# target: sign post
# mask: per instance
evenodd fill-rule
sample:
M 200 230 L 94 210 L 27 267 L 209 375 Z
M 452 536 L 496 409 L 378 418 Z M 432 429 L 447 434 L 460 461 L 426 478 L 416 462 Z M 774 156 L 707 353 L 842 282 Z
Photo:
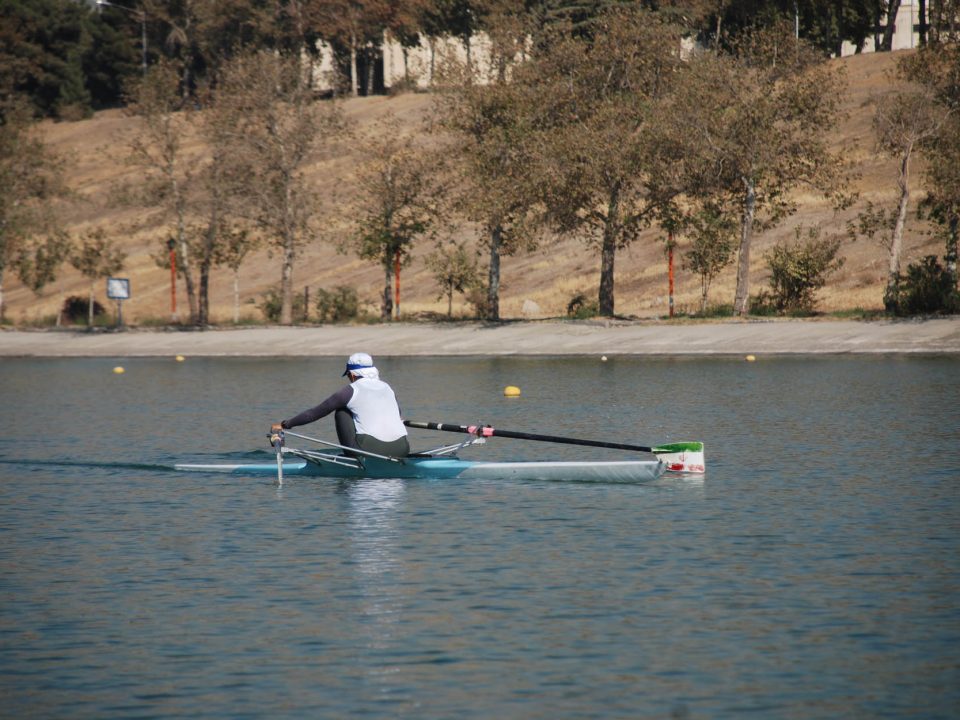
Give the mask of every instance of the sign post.
M 122 301 L 130 298 L 130 283 L 128 278 L 111 278 L 107 278 L 107 298 L 117 300 L 117 327 L 123 327 L 122 310 Z

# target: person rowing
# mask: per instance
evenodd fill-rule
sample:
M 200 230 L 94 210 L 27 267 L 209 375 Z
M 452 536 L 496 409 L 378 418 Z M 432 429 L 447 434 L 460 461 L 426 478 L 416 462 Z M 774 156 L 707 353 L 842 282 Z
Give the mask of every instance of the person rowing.
M 349 356 L 343 376 L 348 377 L 349 383 L 316 406 L 272 426 L 273 432 L 283 429 L 290 429 L 313 422 L 333 413 L 339 444 L 349 448 L 355 448 L 371 453 L 393 457 L 406 457 L 410 453 L 407 431 L 404 425 L 394 391 L 387 383 L 380 379 L 379 372 L 369 354 L 360 352 Z

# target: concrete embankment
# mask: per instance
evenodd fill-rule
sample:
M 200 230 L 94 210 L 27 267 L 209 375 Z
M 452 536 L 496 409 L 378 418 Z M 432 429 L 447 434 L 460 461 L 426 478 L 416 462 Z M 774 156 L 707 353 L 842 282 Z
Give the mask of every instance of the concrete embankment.
M 48 331 L 0 331 L 0 357 L 123 357 L 179 355 L 200 356 L 300 356 L 344 355 L 360 350 L 376 355 L 400 356 L 515 355 L 681 355 L 903 353 L 960 354 L 960 316 L 934 319 L 869 321 L 789 320 L 698 323 L 603 321 L 562 321 L 485 323 L 401 323 L 359 326 L 275 327 L 200 330 Z

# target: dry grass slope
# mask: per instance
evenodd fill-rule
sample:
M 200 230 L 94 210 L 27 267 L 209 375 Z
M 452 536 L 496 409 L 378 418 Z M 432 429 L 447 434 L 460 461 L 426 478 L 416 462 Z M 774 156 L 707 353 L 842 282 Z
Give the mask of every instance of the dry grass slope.
M 126 275 L 131 279 L 133 298 L 124 305 L 124 316 L 133 323 L 169 318 L 169 273 L 157 267 L 152 258 L 170 232 L 169 227 L 156 212 L 116 201 L 130 184 L 140 183 L 137 170 L 125 161 L 136 121 L 117 111 L 107 111 L 81 122 L 48 124 L 43 127 L 50 145 L 69 157 L 68 182 L 81 200 L 68 207 L 68 228 L 76 233 L 99 225 L 128 252 Z M 870 96 L 891 87 L 890 76 L 899 53 L 853 56 L 839 61 L 848 78 L 849 92 L 844 101 L 848 116 L 837 121 L 832 140 L 837 145 L 852 145 L 860 176 L 856 186 L 861 198 L 853 208 L 837 215 L 820 197 L 800 196 L 801 210 L 781 226 L 758 237 L 751 284 L 754 292 L 767 282 L 764 252 L 780 240 L 792 238 L 795 226 L 822 223 L 826 233 L 841 232 L 866 200 L 889 201 L 895 196 L 896 163 L 873 153 Z M 521 317 L 525 300 L 532 300 L 541 310 L 531 317 L 562 316 L 571 297 L 580 291 L 595 298 L 598 280 L 599 258 L 591 248 L 568 238 L 530 254 L 503 260 L 501 312 L 504 318 Z M 644 317 L 665 316 L 667 308 L 667 271 L 665 254 L 657 231 L 651 230 L 617 257 L 616 306 L 618 314 Z M 820 294 L 820 310 L 881 309 L 886 260 L 886 251 L 875 242 L 860 240 L 843 245 L 846 264 Z M 309 286 L 313 298 L 318 287 L 352 285 L 374 314 L 383 283 L 380 267 L 340 252 L 329 240 L 308 247 L 295 271 L 295 286 Z M 350 190 L 357 143 L 315 163 L 308 172 L 324 211 L 319 216 L 326 235 L 343 239 L 343 231 L 335 226 L 333 205 Z M 84 279 L 67 266 L 60 280 L 38 298 L 9 274 L 5 277 L 9 319 L 28 322 L 54 314 L 62 296 L 87 293 Z M 352 99 L 345 103 L 346 115 L 361 132 L 390 112 L 414 129 L 421 126 L 431 103 L 427 94 Z M 433 248 L 420 246 L 410 267 L 403 272 L 401 305 L 404 314 L 446 311 L 446 300 L 437 299 L 438 291 L 422 259 Z M 240 274 L 244 316 L 261 318 L 253 303 L 266 289 L 279 281 L 279 262 L 262 250 L 248 261 Z M 232 274 L 225 268 L 214 273 L 211 292 L 212 319 L 225 322 L 232 318 Z M 943 251 L 916 219 L 914 202 L 906 239 L 904 264 L 924 255 Z M 696 310 L 699 300 L 698 279 L 678 268 L 675 299 L 679 310 Z M 713 303 L 732 303 L 735 267 L 730 266 L 715 282 L 710 296 Z M 922 196 L 919 162 L 914 170 L 914 201 Z M 182 313 L 186 297 L 181 283 L 177 294 Z M 200 154 L 203 147 L 192 141 L 189 152 Z M 467 313 L 467 307 L 455 301 L 454 312 Z M 105 303 L 103 287 L 97 287 L 97 297 Z

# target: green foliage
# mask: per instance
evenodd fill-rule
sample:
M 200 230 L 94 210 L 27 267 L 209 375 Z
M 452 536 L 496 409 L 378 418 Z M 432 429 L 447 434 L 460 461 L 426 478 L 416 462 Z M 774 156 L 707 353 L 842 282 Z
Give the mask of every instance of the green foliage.
M 836 257 L 841 243 L 840 238 L 820 238 L 820 228 L 809 228 L 806 240 L 801 242 L 802 228 L 798 227 L 796 231 L 796 244 L 777 244 L 766 257 L 771 271 L 771 303 L 779 312 L 810 312 L 815 304 L 815 292 L 826 284 L 827 276 L 842 266 L 845 260 Z
M 466 249 L 463 243 L 457 243 L 446 246 L 426 257 L 426 264 L 441 290 L 438 299 L 444 297 L 448 298 L 448 317 L 452 316 L 452 298 L 454 292 L 462 294 L 478 284 L 480 279 L 476 260 Z
M 772 294 L 766 290 L 761 290 L 755 295 L 751 295 L 749 301 L 749 313 L 754 316 L 768 317 L 777 315 L 781 312 L 777 305 L 776 301 Z
M 123 269 L 126 253 L 114 245 L 112 241 L 107 238 L 103 230 L 98 228 L 83 235 L 78 246 L 74 250 L 70 257 L 70 262 L 81 274 L 92 282 L 113 275 Z
M 733 317 L 733 305 L 729 303 L 725 304 L 721 303 L 722 304 L 710 304 L 700 310 L 696 315 L 697 317 L 704 318 L 710 318 Z
M 0 26 L 5 29 L 0 47 L 0 91 L 25 93 L 40 114 L 73 120 L 85 116 L 94 108 L 105 107 L 115 103 L 119 97 L 118 79 L 136 68 L 132 62 L 135 52 L 132 38 L 140 34 L 135 31 L 126 39 L 87 4 L 70 0 L 3 0 L 0 4 Z
M 693 235 L 693 243 L 683 255 L 683 267 L 699 275 L 701 283 L 701 313 L 706 314 L 709 289 L 714 278 L 732 261 L 735 248 L 738 226 L 735 216 L 727 213 L 716 203 L 708 203 L 689 219 L 690 228 L 687 233 Z
M 318 314 L 318 318 L 321 323 L 338 323 L 355 319 L 359 313 L 359 300 L 356 290 L 349 286 L 340 285 L 331 290 L 318 289 L 316 307 Z
M 607 317 L 615 314 L 615 261 L 617 251 L 629 245 L 684 189 L 689 160 L 698 157 L 697 152 L 680 150 L 683 139 L 692 137 L 692 133 L 679 131 L 678 114 L 672 104 L 686 70 L 678 52 L 683 29 L 664 21 L 663 16 L 637 5 L 611 6 L 595 18 L 587 35 L 558 36 L 533 52 L 532 62 L 518 68 L 515 78 L 527 88 L 524 104 L 528 125 L 538 130 L 529 143 L 539 172 L 535 180 L 551 226 L 560 233 L 576 236 L 600 247 L 599 313 Z
M 778 244 L 768 256 L 768 263 L 772 273 L 771 285 L 774 302 L 779 311 L 810 311 L 815 303 L 814 293 L 825 285 L 827 276 L 842 266 L 844 260 L 836 257 L 841 243 L 840 238 L 824 239 L 819 238 L 819 229 L 810 229 L 806 242 L 799 242 L 801 229 L 797 228 L 797 245 Z
M 568 303 L 566 308 L 567 316 L 573 319 L 586 319 L 595 317 L 599 315 L 599 307 L 597 302 L 589 300 L 584 293 L 576 293 Z
M 465 298 L 468 304 L 474 308 L 474 316 L 479 319 L 486 320 L 499 320 L 499 317 L 492 317 L 489 290 L 485 283 L 478 283 L 465 294 Z
M 23 96 L 4 96 L 0 92 L 0 287 L 7 267 L 15 267 L 26 284 L 38 290 L 51 279 L 51 275 L 59 261 L 49 264 L 57 254 L 54 247 L 60 235 L 56 213 L 52 209 L 52 199 L 68 195 L 63 179 L 63 161 L 49 150 L 38 133 L 30 110 Z M 34 240 L 41 235 L 46 236 L 52 245 Z M 5 311 L 0 293 L 0 319 Z
M 55 280 L 60 267 L 64 261 L 68 259 L 72 249 L 70 238 L 65 232 L 55 232 L 43 238 L 35 238 L 21 247 L 19 257 L 16 263 L 18 276 L 24 284 L 36 293 L 40 293 L 45 286 Z
M 911 315 L 960 312 L 960 298 L 953 275 L 939 263 L 936 256 L 928 255 L 920 261 L 909 265 L 906 274 L 901 276 L 893 308 L 898 315 Z
M 282 295 L 280 286 L 273 286 L 261 295 L 261 302 L 257 305 L 268 322 L 277 323 L 281 321 Z M 292 317 L 301 319 L 304 315 L 305 304 L 303 295 L 295 293 L 292 298 Z
M 841 319 L 857 319 L 861 320 L 878 319 L 883 316 L 883 311 L 871 309 L 870 310 L 859 307 L 829 312 L 829 316 Z
M 359 186 L 353 241 L 360 257 L 379 262 L 384 272 L 384 286 L 381 317 L 389 321 L 393 311 L 392 288 L 395 265 L 409 262 L 411 246 L 416 239 L 429 233 L 437 215 L 435 206 L 434 167 L 426 153 L 416 145 L 412 137 L 403 135 L 396 119 L 392 115 L 381 122 L 369 146 L 366 161 L 358 172 Z

